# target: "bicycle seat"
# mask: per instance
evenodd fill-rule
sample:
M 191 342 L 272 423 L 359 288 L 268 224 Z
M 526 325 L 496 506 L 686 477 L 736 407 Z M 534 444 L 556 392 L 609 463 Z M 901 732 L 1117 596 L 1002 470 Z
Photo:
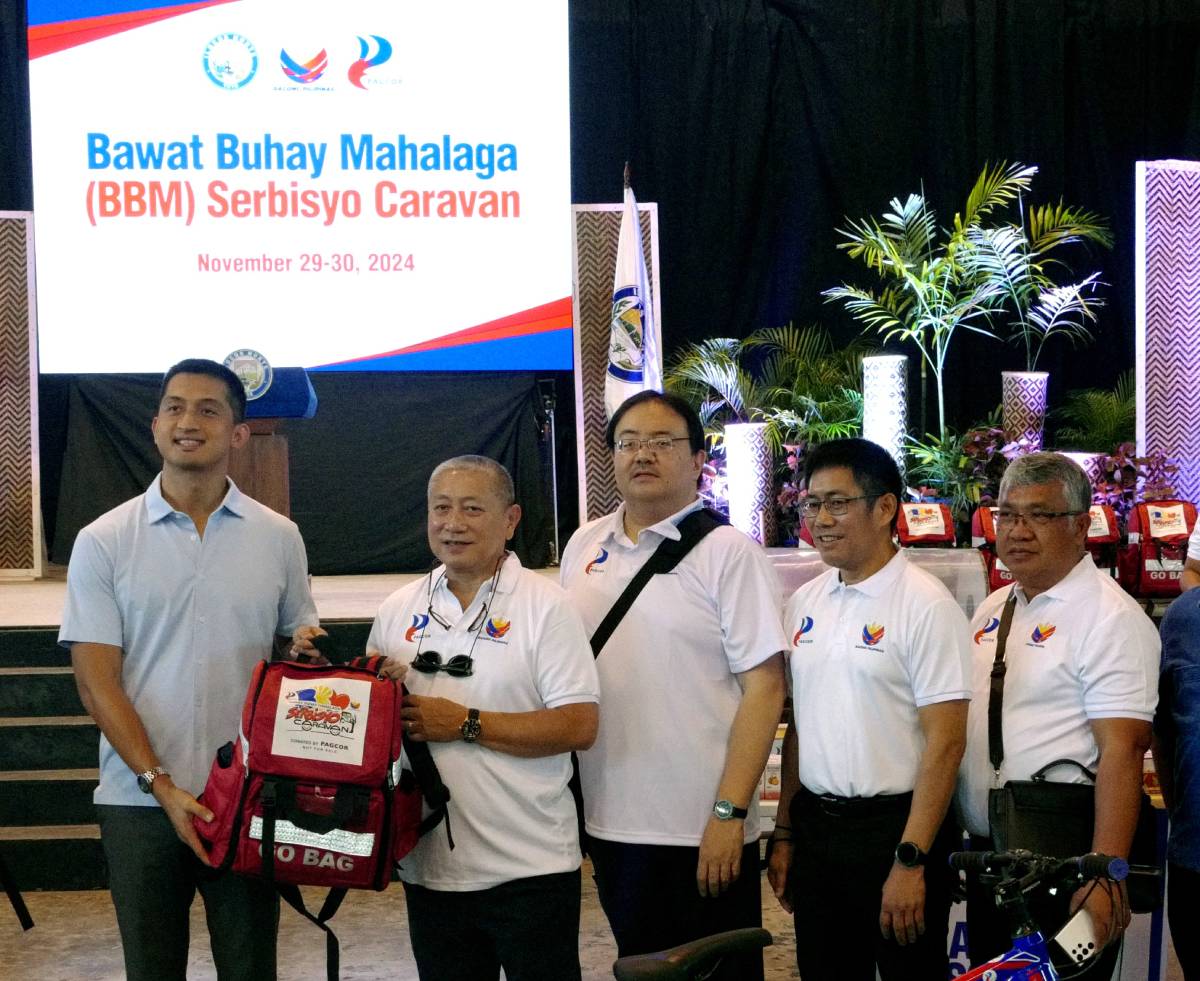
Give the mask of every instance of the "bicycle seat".
M 722 956 L 743 953 L 761 949 L 774 943 L 771 934 L 763 928 L 745 928 L 708 936 L 661 952 L 628 956 L 618 959 L 613 966 L 614 977 L 620 981 L 683 981 L 702 976 L 699 972 L 714 966 Z

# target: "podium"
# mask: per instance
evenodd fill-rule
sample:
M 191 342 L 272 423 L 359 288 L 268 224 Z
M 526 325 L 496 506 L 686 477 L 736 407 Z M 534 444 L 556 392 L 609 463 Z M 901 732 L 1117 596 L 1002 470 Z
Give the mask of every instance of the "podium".
M 260 398 L 247 402 L 246 421 L 250 428 L 250 438 L 244 446 L 231 452 L 229 474 L 241 491 L 280 514 L 290 518 L 289 455 L 287 437 L 276 431 L 283 419 L 313 418 L 319 402 L 304 368 L 274 368 L 272 385 Z

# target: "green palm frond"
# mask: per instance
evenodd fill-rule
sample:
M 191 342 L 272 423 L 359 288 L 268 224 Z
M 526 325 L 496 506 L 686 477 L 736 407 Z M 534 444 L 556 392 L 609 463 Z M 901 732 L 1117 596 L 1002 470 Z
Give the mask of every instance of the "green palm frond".
M 955 230 L 961 237 L 967 229 L 978 224 L 981 218 L 1009 205 L 1030 189 L 1033 177 L 1038 171 L 1037 166 L 1028 166 L 1017 163 L 1009 164 L 1002 162 L 990 168 L 985 166 L 969 194 L 964 212 L 955 216 Z
M 1066 394 L 1060 407 L 1050 413 L 1051 420 L 1061 422 L 1056 431 L 1056 441 L 1058 445 L 1086 452 L 1111 452 L 1116 445 L 1134 441 L 1136 425 L 1136 388 L 1133 371 L 1121 375 L 1113 390 L 1084 389 L 1071 391 Z
M 1028 233 L 1031 249 L 1036 253 L 1045 253 L 1061 245 L 1081 241 L 1089 241 L 1112 249 L 1114 242 L 1113 235 L 1105 219 L 1095 213 L 1066 205 L 1060 200 L 1058 204 L 1031 208 L 1028 214 Z

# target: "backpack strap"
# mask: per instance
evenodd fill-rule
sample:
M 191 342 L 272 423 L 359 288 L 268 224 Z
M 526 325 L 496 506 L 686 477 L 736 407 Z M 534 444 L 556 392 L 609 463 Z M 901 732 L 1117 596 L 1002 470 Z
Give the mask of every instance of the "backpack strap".
M 408 739 L 404 745 L 407 758 L 423 798 L 432 812 L 422 820 L 419 827 L 419 833 L 422 837 L 444 820 L 449 847 L 454 848 L 448 805 L 451 796 L 442 779 L 427 743 Z M 401 684 L 402 697 L 408 695 L 407 687 Z
M 680 539 L 664 538 L 655 551 L 634 576 L 608 612 L 592 636 L 591 645 L 594 656 L 598 657 L 603 648 L 642 590 L 655 574 L 665 574 L 671 572 L 702 539 L 717 528 L 729 523 L 723 516 L 706 507 L 689 513 L 677 525 L 680 532 Z
M 298 886 L 294 884 L 277 884 L 276 888 L 280 896 L 284 900 L 302 916 L 325 932 L 326 942 L 327 981 L 338 981 L 340 972 L 340 951 L 338 938 L 329 926 L 328 921 L 335 915 L 347 893 L 347 889 L 343 887 L 334 888 L 329 891 L 319 912 L 315 915 L 308 910 Z

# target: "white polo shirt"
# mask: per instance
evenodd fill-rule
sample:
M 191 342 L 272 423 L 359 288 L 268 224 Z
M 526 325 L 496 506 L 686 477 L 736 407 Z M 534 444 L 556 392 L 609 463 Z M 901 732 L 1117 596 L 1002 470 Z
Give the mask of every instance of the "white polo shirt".
M 835 568 L 799 588 L 785 604 L 784 623 L 792 642 L 790 662 L 801 785 L 815 793 L 855 798 L 913 791 L 925 742 L 918 716 L 919 707 L 969 697 L 970 664 L 965 635 L 966 619 L 957 603 L 938 579 L 907 561 L 902 549 L 879 571 L 859 583 L 846 585 Z
M 1188 541 L 1187 558 L 1200 562 L 1200 520 L 1198 520 L 1195 525 Z
M 597 743 L 580 757 L 587 832 L 601 839 L 634 843 L 694 846 L 701 841 L 725 764 L 730 727 L 743 697 L 735 675 L 750 670 L 786 647 L 780 624 L 781 587 L 763 549 L 727 525 L 707 534 L 669 575 L 653 575 L 596 660 L 604 700 Z M 666 537 L 679 539 L 678 521 L 701 506 L 699 499 L 672 516 L 642 531 L 636 544 L 624 532 L 624 508 L 581 527 L 570 539 L 562 558 L 561 581 L 591 636 L 634 575 Z M 754 799 L 744 826 L 746 842 L 759 836 L 758 799 Z
M 598 700 L 598 686 L 593 658 L 582 626 L 558 585 L 523 567 L 512 553 L 503 563 L 492 596 L 491 583 L 484 583 L 465 611 L 446 585 L 442 567 L 395 592 L 382 604 L 366 646 L 407 664 L 419 651 L 437 651 L 445 664 L 452 657 L 473 652 L 474 673 L 466 678 L 409 670 L 405 683 L 412 694 L 445 698 L 482 711 L 527 712 Z M 449 806 L 455 847 L 452 851 L 442 827 L 423 836 L 413 852 L 400 863 L 402 880 L 446 892 L 480 890 L 521 878 L 572 871 L 581 865 L 576 810 L 568 785 L 572 770 L 569 753 L 525 759 L 459 740 L 427 743 L 451 797 Z M 437 615 L 450 624 L 449 630 L 438 624 Z M 437 617 L 428 614 L 432 584 L 432 608 Z
M 1029 779 L 1039 768 L 1056 759 L 1072 759 L 1095 771 L 1100 757 L 1090 724 L 1091 719 L 1128 718 L 1151 721 L 1156 707 L 1160 644 L 1153 622 L 1126 593 L 1085 555 L 1059 583 L 1028 601 L 1019 587 L 995 591 L 981 604 L 970 626 L 973 664 L 973 697 L 968 716 L 968 741 L 959 777 L 956 799 L 964 826 L 974 835 L 988 834 L 987 790 L 1013 779 Z M 994 780 L 988 752 L 988 712 L 990 679 L 1001 613 L 1012 589 L 1016 589 L 1017 603 L 1006 645 L 1002 724 L 1004 757 L 998 781 Z M 1083 783 L 1087 779 L 1073 767 L 1058 767 L 1047 775 L 1048 779 Z

